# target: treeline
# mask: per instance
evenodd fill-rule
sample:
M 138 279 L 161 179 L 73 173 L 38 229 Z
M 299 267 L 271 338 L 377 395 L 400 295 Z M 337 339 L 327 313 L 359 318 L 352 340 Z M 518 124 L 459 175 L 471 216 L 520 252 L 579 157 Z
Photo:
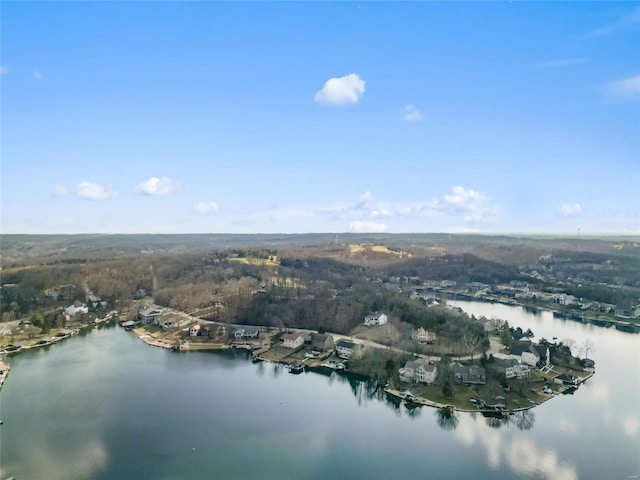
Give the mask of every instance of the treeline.
M 460 283 L 480 282 L 490 284 L 506 283 L 512 280 L 525 280 L 531 282 L 530 278 L 521 274 L 517 266 L 504 264 L 482 259 L 474 255 L 466 253 L 461 255 L 447 255 L 431 258 L 411 258 L 391 265 L 382 273 L 392 276 L 418 277 L 422 280 L 453 280 Z

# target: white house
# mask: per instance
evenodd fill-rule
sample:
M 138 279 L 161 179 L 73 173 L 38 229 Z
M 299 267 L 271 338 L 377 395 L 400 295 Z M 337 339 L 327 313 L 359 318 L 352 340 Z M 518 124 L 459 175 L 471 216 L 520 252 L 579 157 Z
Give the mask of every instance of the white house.
M 364 325 L 367 326 L 373 326 L 382 325 L 386 324 L 388 320 L 386 314 L 376 312 L 372 312 L 365 316 Z
M 532 343 L 528 342 L 519 342 L 511 347 L 510 353 L 515 356 L 519 356 L 521 363 L 529 365 L 533 367 L 537 365 L 540 360 L 540 354 Z
M 199 334 L 201 327 L 199 324 L 195 324 L 191 326 L 189 332 L 190 336 L 195 337 Z
M 423 359 L 417 359 L 406 363 L 404 367 L 399 370 L 401 379 L 405 381 L 415 381 L 429 384 L 435 381 L 437 374 L 437 369 L 434 365 L 429 365 L 427 361 Z
M 252 338 L 254 339 L 259 337 L 259 329 L 255 327 L 241 327 L 236 329 L 234 333 L 234 338 L 239 339 L 243 339 Z
M 353 353 L 355 349 L 356 344 L 347 340 L 342 339 L 335 344 L 336 352 L 339 358 L 348 359 Z
M 287 348 L 291 348 L 294 349 L 299 347 L 303 345 L 305 337 L 301 334 L 297 333 L 286 333 L 281 336 L 282 345 Z
M 66 306 L 65 312 L 70 316 L 74 316 L 78 314 L 87 313 L 88 313 L 88 309 L 87 305 L 83 303 L 81 305 L 79 302 L 75 302 L 75 303 L 67 307 Z

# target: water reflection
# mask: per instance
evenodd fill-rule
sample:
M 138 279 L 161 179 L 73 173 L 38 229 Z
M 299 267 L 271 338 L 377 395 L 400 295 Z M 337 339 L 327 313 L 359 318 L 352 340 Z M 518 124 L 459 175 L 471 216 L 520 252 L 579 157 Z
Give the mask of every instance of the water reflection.
M 512 417 L 516 425 L 519 430 L 528 430 L 532 429 L 535 422 L 535 413 L 530 408 L 529 410 L 525 410 L 514 413 L 513 417 Z
M 459 420 L 454 410 L 445 408 L 441 408 L 436 410 L 436 415 L 438 424 L 443 430 L 447 430 L 449 431 L 454 430 L 457 428 Z

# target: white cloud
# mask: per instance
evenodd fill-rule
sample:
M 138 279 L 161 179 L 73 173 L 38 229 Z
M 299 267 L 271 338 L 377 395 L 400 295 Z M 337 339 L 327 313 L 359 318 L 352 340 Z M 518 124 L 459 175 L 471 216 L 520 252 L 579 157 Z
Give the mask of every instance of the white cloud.
M 150 179 L 136 186 L 135 191 L 138 193 L 146 195 L 163 195 L 171 193 L 177 189 L 178 184 L 169 178 L 165 177 L 162 178 L 152 177 Z
M 423 116 L 420 110 L 412 104 L 407 104 L 402 110 L 404 120 L 409 121 L 419 121 L 423 119 Z
M 445 205 L 454 209 L 467 210 L 473 210 L 476 204 L 483 202 L 485 198 L 483 193 L 475 191 L 471 189 L 466 189 L 461 186 L 454 186 L 452 189 L 453 195 L 444 195 L 444 203 Z
M 373 195 L 370 191 L 366 191 L 360 198 L 361 202 L 367 202 L 373 200 Z
M 325 82 L 324 86 L 316 93 L 314 98 L 317 103 L 329 105 L 342 105 L 348 103 L 357 103 L 365 92 L 365 81 L 361 79 L 358 74 L 353 73 L 337 78 L 331 78 Z
M 558 215 L 564 217 L 575 216 L 581 214 L 582 210 L 581 206 L 577 202 L 572 204 L 563 204 L 558 207 L 557 211 Z
M 67 189 L 64 185 L 58 184 L 54 186 L 53 195 L 56 197 L 63 197 L 67 195 L 68 193 Z
M 535 64 L 534 67 L 540 69 L 547 69 L 564 67 L 568 66 L 581 64 L 586 61 L 583 59 L 578 58 L 576 59 L 559 59 L 542 62 Z
M 96 200 L 102 200 L 118 196 L 116 192 L 111 185 L 104 187 L 94 183 L 83 181 L 76 186 L 76 191 L 77 195 L 83 198 L 91 199 Z
M 0 68 L 0 74 L 3 75 L 8 73 L 9 71 L 8 67 L 1 65 Z
M 385 208 L 382 208 L 378 210 L 372 210 L 370 213 L 371 217 L 377 218 L 380 217 L 389 217 L 393 214 L 392 213 L 391 211 Z
M 202 201 L 195 204 L 193 208 L 196 213 L 200 215 L 206 215 L 215 213 L 219 210 L 217 204 L 215 201 L 205 202 Z
M 388 231 L 388 226 L 385 224 L 372 222 L 362 221 L 352 221 L 349 226 L 349 231 L 353 233 L 380 233 Z
M 605 88 L 606 92 L 613 96 L 626 100 L 635 101 L 640 100 L 640 75 L 609 83 Z
M 37 71 L 34 71 L 32 75 L 35 80 L 40 80 L 44 77 L 43 76 L 41 72 L 36 70 Z

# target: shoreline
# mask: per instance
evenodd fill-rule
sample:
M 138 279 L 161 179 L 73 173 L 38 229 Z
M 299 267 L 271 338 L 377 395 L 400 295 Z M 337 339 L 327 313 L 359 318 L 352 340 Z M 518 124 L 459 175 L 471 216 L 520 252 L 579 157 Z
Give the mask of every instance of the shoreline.
M 290 366 L 292 362 L 285 359 L 289 357 L 278 359 L 263 355 L 271 349 L 263 345 L 253 350 L 247 344 L 241 345 L 218 343 L 192 343 L 187 341 L 183 343 L 178 339 L 167 339 L 157 338 L 145 331 L 143 326 L 131 330 L 140 339 L 148 345 L 174 351 L 219 351 L 237 349 L 243 349 L 248 351 L 253 362 L 265 362 Z M 523 407 L 497 409 L 465 408 L 458 405 L 446 404 L 421 396 L 409 395 L 405 392 L 388 387 L 383 389 L 384 393 L 395 397 L 418 406 L 426 406 L 441 409 L 449 409 L 455 411 L 467 413 L 479 413 L 508 414 L 532 409 L 565 392 L 582 384 L 594 375 L 596 371 L 589 371 L 585 377 L 576 377 L 577 381 L 575 386 L 558 385 L 558 389 L 553 393 L 543 395 L 539 392 L 531 391 L 537 397 L 535 401 L 528 399 L 531 404 Z M 322 367 L 348 374 L 361 375 L 354 372 L 329 367 L 320 359 L 307 363 L 308 358 L 301 361 L 307 368 Z M 410 396 L 410 401 L 406 398 Z M 335 336 L 339 334 L 330 334 Z

